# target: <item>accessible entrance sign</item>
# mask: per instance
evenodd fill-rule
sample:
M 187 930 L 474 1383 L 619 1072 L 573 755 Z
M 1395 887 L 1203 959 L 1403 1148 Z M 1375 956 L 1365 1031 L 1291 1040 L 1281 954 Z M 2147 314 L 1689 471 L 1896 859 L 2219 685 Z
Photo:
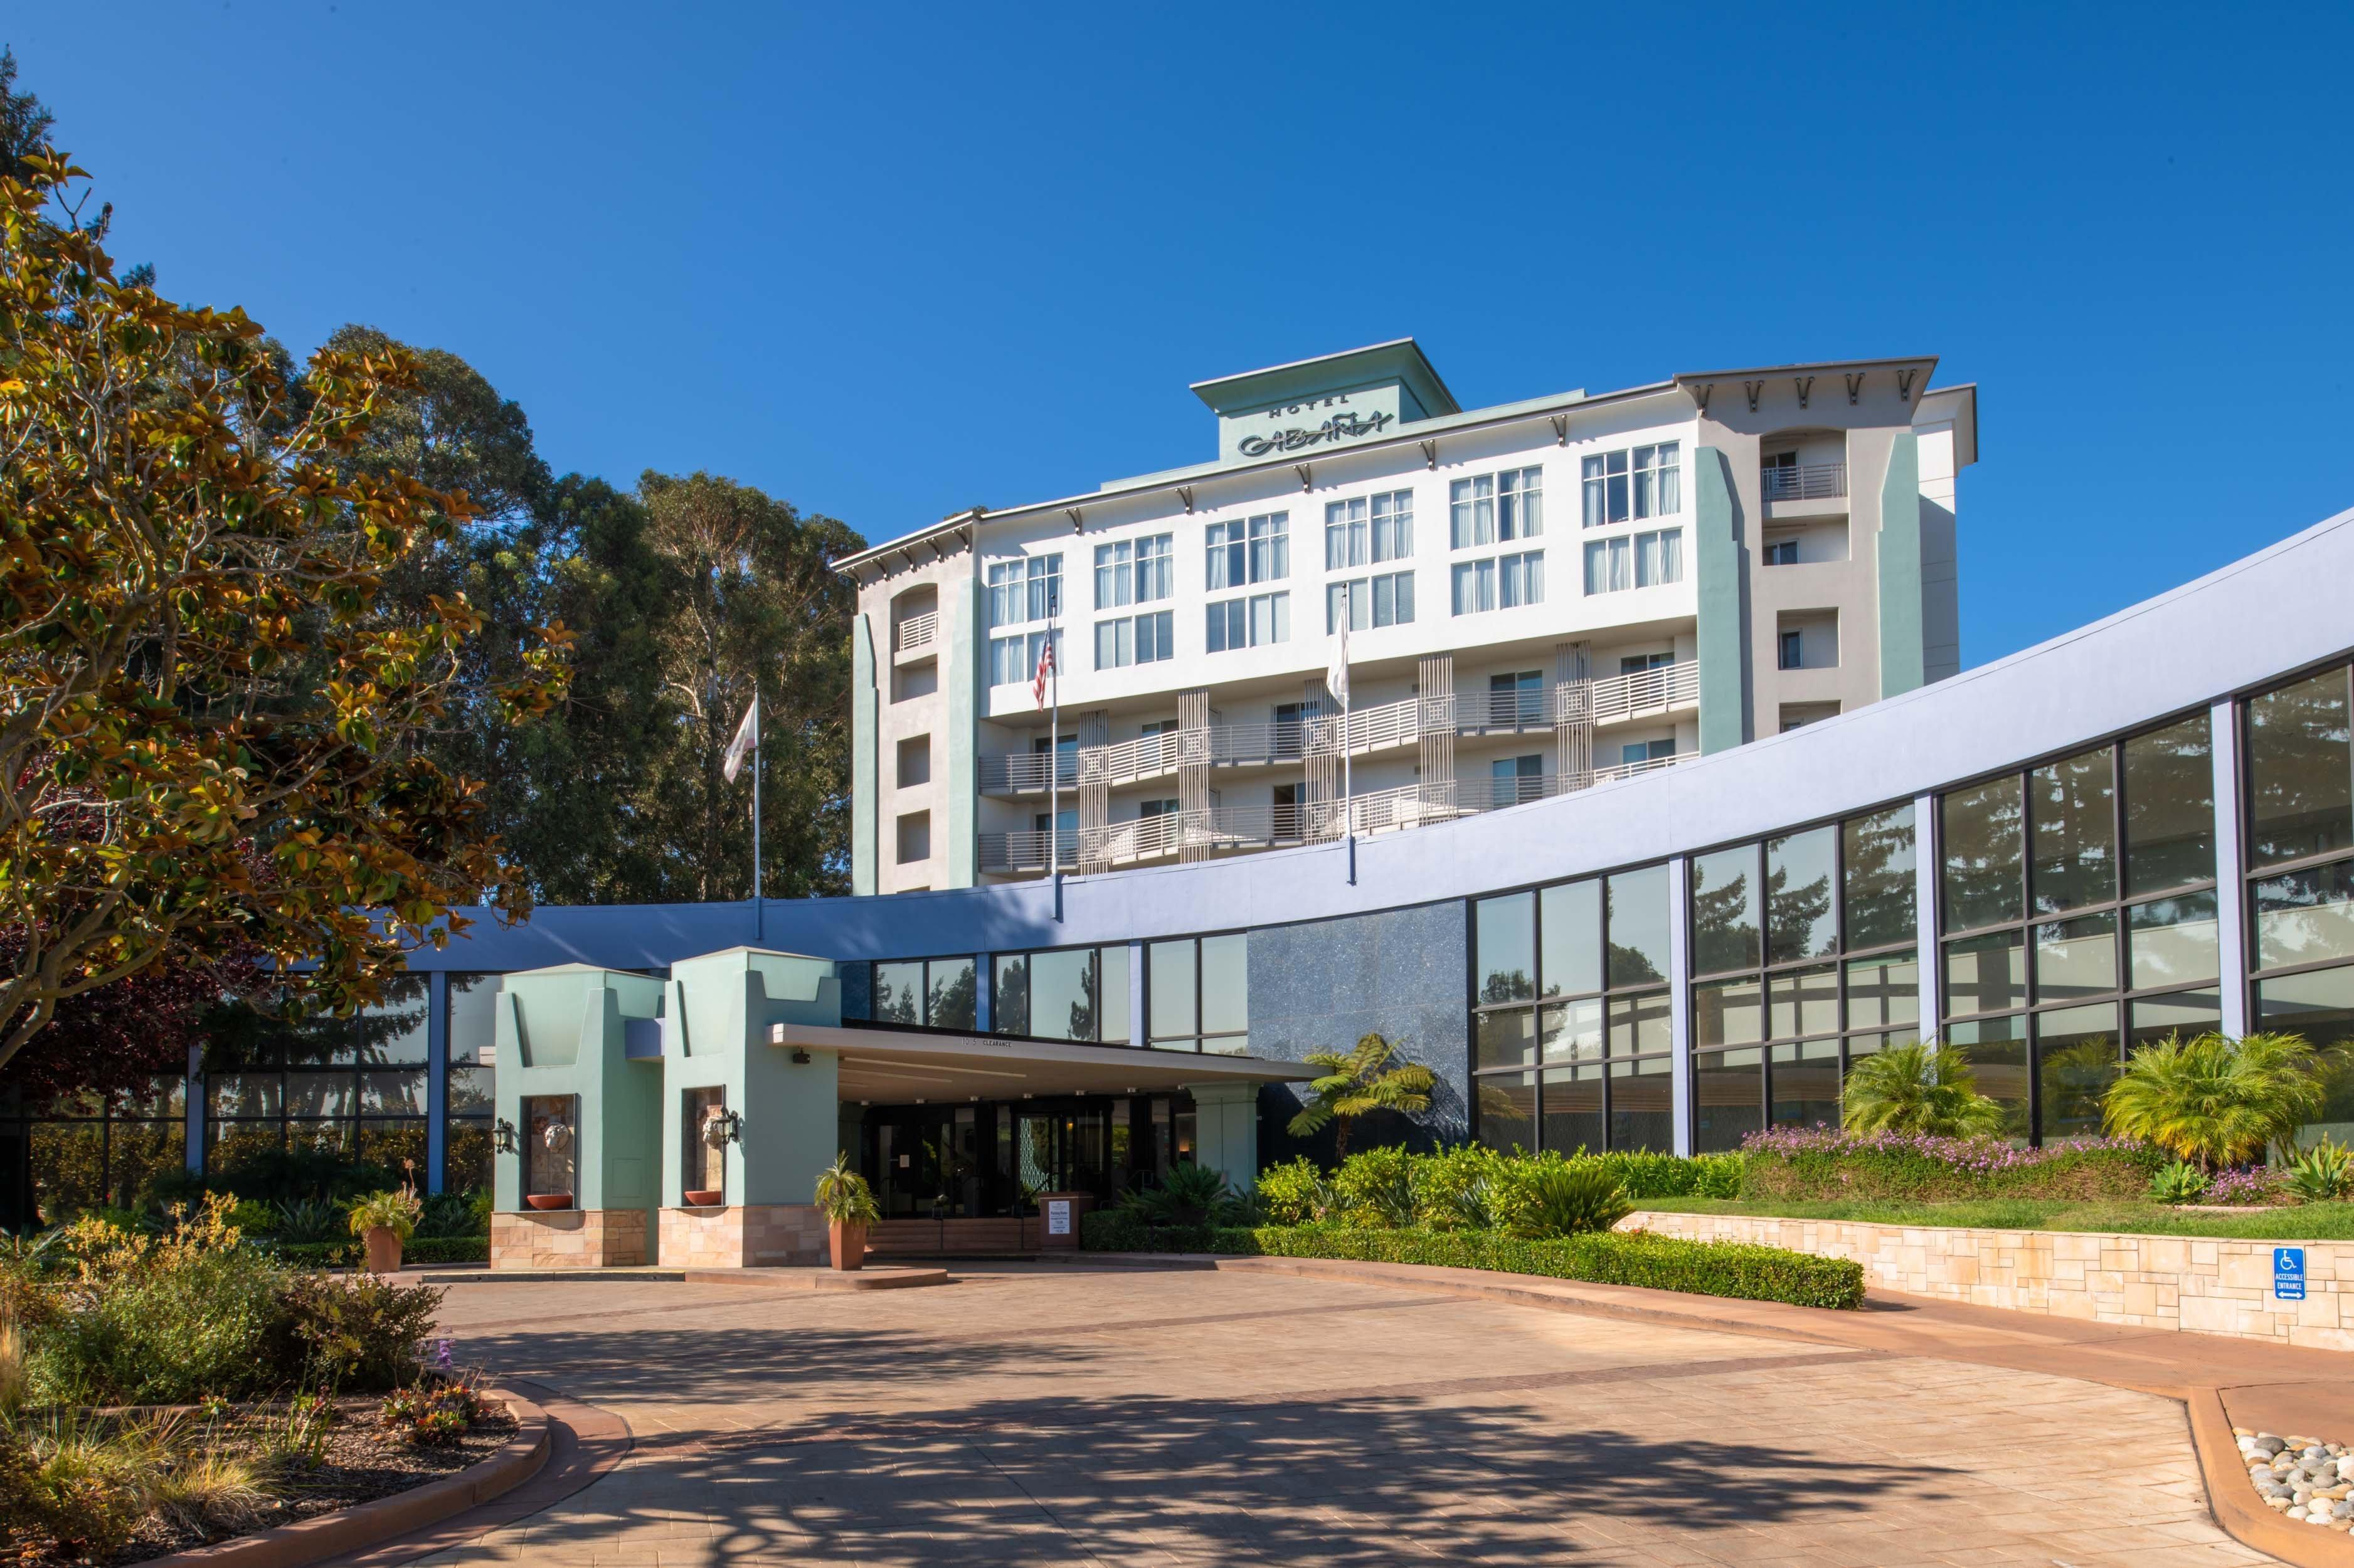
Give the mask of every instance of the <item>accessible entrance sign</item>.
M 2306 1298 L 2306 1255 L 2303 1247 L 2282 1246 L 2274 1248 L 2274 1287 L 2275 1298 L 2289 1301 L 2300 1301 Z

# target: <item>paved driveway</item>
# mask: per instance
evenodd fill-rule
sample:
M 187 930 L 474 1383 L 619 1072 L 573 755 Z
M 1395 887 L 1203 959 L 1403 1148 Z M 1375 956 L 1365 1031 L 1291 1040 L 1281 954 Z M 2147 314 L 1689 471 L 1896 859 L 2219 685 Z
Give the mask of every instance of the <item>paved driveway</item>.
M 1610 1564 L 2021 1564 L 2130 1568 L 2263 1563 L 2209 1520 L 2181 1407 L 2158 1397 L 2030 1372 L 1592 1318 L 1352 1283 L 1213 1272 L 1142 1272 L 1048 1266 L 969 1273 L 949 1287 L 855 1296 L 663 1283 L 468 1284 L 451 1288 L 443 1319 L 466 1359 L 546 1384 L 626 1419 L 638 1446 L 619 1469 L 549 1510 L 429 1560 L 652 1568 L 678 1564 L 1333 1563 L 1407 1562 Z

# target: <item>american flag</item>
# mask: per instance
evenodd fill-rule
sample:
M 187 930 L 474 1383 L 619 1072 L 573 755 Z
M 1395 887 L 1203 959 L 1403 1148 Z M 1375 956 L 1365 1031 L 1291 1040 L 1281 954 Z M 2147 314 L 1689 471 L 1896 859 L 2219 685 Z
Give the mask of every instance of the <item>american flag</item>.
M 1050 680 L 1055 670 L 1055 638 L 1051 632 L 1042 638 L 1042 646 L 1034 683 L 1034 697 L 1038 706 L 1043 709 L 1046 705 Z

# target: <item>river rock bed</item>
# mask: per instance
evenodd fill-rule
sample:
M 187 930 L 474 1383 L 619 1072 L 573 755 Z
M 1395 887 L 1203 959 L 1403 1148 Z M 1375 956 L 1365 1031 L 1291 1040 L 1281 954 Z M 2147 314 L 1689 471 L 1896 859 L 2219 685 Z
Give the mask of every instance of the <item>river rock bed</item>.
M 2291 1519 L 2347 1533 L 2354 1525 L 2354 1450 L 2342 1443 L 2329 1443 L 2312 1436 L 2280 1435 L 2233 1428 L 2252 1481 L 2265 1503 Z

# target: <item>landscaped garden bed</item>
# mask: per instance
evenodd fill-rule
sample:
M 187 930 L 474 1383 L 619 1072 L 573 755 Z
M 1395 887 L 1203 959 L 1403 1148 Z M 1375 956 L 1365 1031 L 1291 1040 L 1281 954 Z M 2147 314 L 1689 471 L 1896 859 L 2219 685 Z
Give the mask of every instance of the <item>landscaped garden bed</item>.
M 2150 1201 L 1999 1198 L 1932 1202 L 1893 1199 L 1731 1199 L 1660 1198 L 1644 1201 L 1639 1207 L 1656 1212 L 1746 1215 L 1913 1226 L 2105 1233 L 2278 1241 L 2354 1241 L 2354 1202 L 2337 1201 L 2251 1207 L 2176 1206 Z
M 2290 1519 L 2345 1533 L 2354 1525 L 2354 1447 L 2310 1436 L 2276 1435 L 2235 1428 L 2234 1434 L 2252 1481 L 2266 1504 Z

